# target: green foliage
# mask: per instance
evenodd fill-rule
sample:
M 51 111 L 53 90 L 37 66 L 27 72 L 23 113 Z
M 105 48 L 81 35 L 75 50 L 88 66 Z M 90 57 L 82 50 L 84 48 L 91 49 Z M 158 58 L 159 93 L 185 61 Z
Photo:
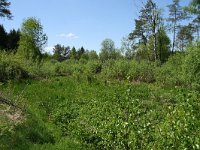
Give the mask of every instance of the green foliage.
M 54 143 L 55 141 L 53 136 L 51 133 L 51 132 L 44 123 L 44 122 L 32 114 L 27 114 L 26 119 L 24 122 L 19 124 L 12 129 L 9 129 L 3 134 L 4 135 L 0 134 L 0 148 L 5 150 L 14 149 L 12 150 L 17 150 L 21 149 L 22 150 L 26 150 L 31 148 L 30 145 L 39 144 L 50 143 Z
M 129 34 L 129 38 L 130 40 L 139 39 L 139 43 L 146 45 L 147 41 L 147 37 L 145 33 L 145 27 L 144 29 L 145 21 L 143 21 L 143 20 L 139 18 L 140 19 L 135 19 L 135 28 L 132 33 Z
M 199 81 L 199 63 L 200 65 L 199 58 L 199 42 L 197 42 L 191 45 L 192 46 L 187 47 L 186 53 L 180 52 L 182 53 L 177 53 L 171 56 L 166 63 L 161 66 L 161 67 L 157 69 L 156 78 L 156 80 L 164 85 L 169 86 L 174 86 L 174 85 L 191 87 L 191 85 L 198 87 Z
M 98 61 L 89 61 L 87 64 L 86 69 L 87 73 L 95 75 L 96 74 L 101 73 L 102 69 L 102 63 L 101 63 Z
M 195 43 L 187 48 L 187 51 L 184 63 L 184 73 L 186 76 L 187 82 L 188 80 L 191 85 L 192 83 L 200 85 L 200 52 L 199 54 L 200 47 L 200 43 L 199 41 Z
M 199 40 L 200 32 L 199 33 L 200 23 L 199 25 L 200 19 L 200 11 L 199 7 L 200 9 L 200 4 L 199 0 L 191 0 L 189 5 L 184 8 L 184 10 L 193 16 L 194 18 L 192 22 L 192 27 L 196 30 L 197 36 L 197 40 Z
M 77 59 L 80 60 L 84 54 L 85 52 L 85 50 L 82 46 L 77 52 Z
M 120 54 L 117 50 L 116 50 L 114 41 L 113 41 L 110 39 L 106 39 L 102 41 L 101 46 L 102 46 L 101 49 L 99 56 L 101 61 L 104 61 L 110 59 L 115 59 L 119 58 Z
M 1 62 L 0 65 L 0 79 L 1 83 L 3 81 L 15 79 L 19 80 L 20 79 L 24 79 L 28 77 L 28 73 L 20 67 L 20 65 L 15 62 Z
M 170 41 L 169 37 L 168 37 L 166 32 L 164 28 L 161 27 L 158 31 L 157 36 L 156 34 L 157 38 L 157 43 L 158 57 L 159 59 L 158 60 L 162 63 L 163 63 L 167 61 L 169 57 L 171 52 L 170 51 Z
M 200 2 L 197 0 L 191 0 L 191 1 L 189 5 L 190 6 L 185 7 L 185 10 L 190 12 L 191 13 L 199 15 L 200 13 L 199 6 L 200 8 Z
M 29 78 L 27 77 L 29 76 L 27 71 L 23 69 L 17 61 L 13 59 L 13 56 L 15 55 L 9 55 L 5 53 L 0 53 L 0 82 L 4 82 L 4 81 L 16 79 L 17 80 Z
M 168 58 L 170 55 L 170 40 L 166 33 L 165 29 L 162 27 L 160 27 L 157 32 L 156 35 L 156 60 L 162 62 L 162 63 L 166 62 Z M 153 36 L 150 36 L 146 42 L 147 43 L 142 42 L 137 45 L 136 48 L 135 55 L 135 59 L 140 60 L 138 61 L 142 60 L 155 61 L 155 40 Z
M 177 34 L 177 39 L 179 42 L 178 41 L 178 46 L 181 51 L 185 50 L 185 48 L 188 44 L 192 43 L 193 39 L 194 39 L 193 35 L 194 31 L 192 24 L 188 24 L 190 25 L 185 26 L 187 25 L 181 27 Z
M 102 43 L 102 47 L 98 58 L 96 51 L 90 51 L 86 50 L 82 47 L 78 49 L 66 47 L 57 44 L 54 49 L 54 55 L 50 56 L 42 54 L 43 48 L 47 41 L 47 37 L 43 32 L 43 27 L 38 19 L 34 18 L 28 18 L 22 23 L 21 32 L 12 30 L 7 34 L 4 27 L 0 25 L 0 51 L 7 51 L 18 50 L 16 54 L 0 52 L 0 94 L 4 94 L 11 97 L 16 104 L 19 105 L 22 113 L 17 113 L 23 119 L 18 122 L 15 115 L 16 108 L 3 103 L 0 96 L 0 149 L 27 150 L 31 149 L 35 150 L 74 149 L 114 149 L 118 150 L 141 149 L 200 149 L 200 134 L 199 130 L 200 124 L 199 117 L 200 119 L 200 95 L 199 91 L 200 87 L 200 42 L 192 43 L 193 38 L 192 36 L 194 27 L 197 31 L 199 27 L 199 2 L 192 0 L 187 10 L 197 16 L 193 25 L 183 26 L 177 33 L 178 22 L 185 17 L 179 4 L 179 0 L 173 0 L 173 4 L 169 5 L 170 14 L 169 21 L 171 22 L 173 35 L 172 52 L 174 52 L 176 44 L 176 40 L 178 39 L 180 50 L 184 50 L 187 45 L 186 51 L 177 52 L 170 56 L 170 40 L 166 33 L 160 12 L 156 5 L 152 0 L 148 0 L 143 9 L 141 9 L 139 19 L 135 19 L 135 29 L 123 43 L 124 56 L 122 56 L 121 51 L 115 48 L 114 42 L 110 39 L 105 39 Z M 10 4 L 5 0 L 0 1 L 0 17 L 4 17 L 11 18 L 11 14 L 8 8 Z M 19 37 L 20 33 L 20 40 L 18 44 Z M 187 46 L 189 42 L 191 46 Z M 43 55 L 45 59 L 41 59 Z
M 200 124 L 199 117 L 199 93 L 195 91 L 189 91 L 184 88 L 168 88 L 164 89 L 152 84 L 133 84 L 127 81 L 112 81 L 106 84 L 98 77 L 99 84 L 89 84 L 84 80 L 76 80 L 75 77 L 55 77 L 37 81 L 29 81 L 29 84 L 23 83 L 11 83 L 17 96 L 25 86 L 26 88 L 23 94 L 24 102 L 28 105 L 27 109 L 32 112 L 29 116 L 27 121 L 15 128 L 15 134 L 10 135 L 6 133 L 6 137 L 1 137 L 3 142 L 4 150 L 6 147 L 13 148 L 8 142 L 13 142 L 16 149 L 23 149 L 24 146 L 27 149 L 63 149 L 65 148 L 78 149 L 162 149 L 166 148 L 173 149 L 198 149 L 199 135 L 198 128 Z M 8 85 L 0 86 L 3 92 L 10 91 Z M 137 66 L 140 63 L 130 61 L 129 64 Z M 86 65 L 93 67 L 98 62 L 94 62 Z M 115 61 L 108 63 L 111 65 Z M 147 66 L 145 62 L 143 65 Z
M 177 53 L 173 55 L 172 55 L 165 64 L 164 64 L 159 68 L 157 69 L 156 74 L 156 79 L 158 83 L 168 86 L 175 86 L 175 85 L 179 86 L 184 85 L 185 81 L 184 75 L 183 72 L 183 65 L 185 57 L 184 53 Z
M 167 111 L 165 112 L 167 113 L 164 120 L 160 122 L 159 127 L 156 132 L 157 136 L 157 140 L 156 144 L 162 149 L 163 148 L 167 148 L 184 149 L 188 148 L 189 149 L 199 149 L 199 136 L 198 127 L 200 124 L 199 120 L 195 118 L 199 117 L 199 112 L 198 114 L 199 108 L 199 98 L 197 93 L 193 93 L 188 92 L 190 93 L 178 93 L 175 97 L 177 105 L 173 106 L 169 106 Z
M 153 62 L 145 60 L 110 59 L 103 62 L 99 60 L 75 59 L 70 59 L 62 62 L 46 59 L 40 62 L 40 64 L 30 63 L 26 64 L 14 54 L 0 53 L 0 80 L 3 81 L 9 80 L 11 81 L 0 84 L 0 91 L 12 96 L 16 103 L 22 104 L 26 111 L 24 111 L 24 120 L 18 124 L 10 125 L 9 119 L 6 115 L 0 118 L 3 122 L 0 126 L 0 149 L 77 149 L 164 149 L 199 149 L 199 129 L 200 123 L 199 119 L 200 103 L 199 84 L 200 79 L 199 68 L 199 41 L 188 47 L 186 52 L 180 52 L 173 55 L 163 64 L 159 62 Z M 18 79 L 23 79 L 29 74 L 34 80 L 29 79 L 18 82 Z
M 75 150 L 73 149 L 78 150 L 91 150 L 91 148 L 87 148 L 89 147 L 85 144 L 85 145 L 80 143 L 75 140 L 73 140 L 70 138 L 64 138 L 62 139 L 55 144 L 47 143 L 49 144 L 35 145 L 34 145 L 29 149 L 34 150 Z
M 96 51 L 93 50 L 88 53 L 89 59 L 90 60 L 97 60 L 98 59 L 98 55 L 97 55 Z
M 106 61 L 103 65 L 103 70 L 102 74 L 108 78 L 110 79 L 114 79 L 112 78 L 122 80 L 127 79 L 128 72 L 130 68 L 130 65 L 129 61 L 123 60 L 110 60 Z
M 157 63 L 145 61 L 138 62 L 134 61 L 132 61 L 130 67 L 128 75 L 130 80 L 138 82 L 144 82 L 151 83 L 155 81 L 155 69 L 157 65 Z
M 63 63 L 56 63 L 55 66 L 55 73 L 58 75 L 72 75 L 75 70 L 75 68 L 74 70 L 75 66 L 73 63 L 73 66 L 71 62 L 66 62 L 68 63 L 65 62 L 61 62 Z
M 148 49 L 147 45 L 146 45 L 142 43 L 138 45 L 135 58 L 137 58 L 135 59 L 139 61 L 144 60 L 152 60 L 150 58 L 152 53 L 153 52 L 149 50 L 151 49 Z
M 115 60 L 110 60 L 108 61 L 107 61 L 103 64 L 102 75 L 105 76 L 110 79 L 126 80 L 127 79 L 134 82 L 148 82 L 146 83 L 154 82 L 155 80 L 154 72 L 156 65 L 155 63 L 152 63 L 145 61 L 138 62 L 134 60 L 130 61 L 125 60 L 121 60 L 113 61 Z
M 47 38 L 46 34 L 43 33 L 43 28 L 39 20 L 33 17 L 32 18 L 28 18 L 22 23 L 20 40 L 19 42 L 18 55 L 25 59 L 26 60 L 28 60 L 32 62 L 36 62 L 38 59 L 39 61 L 41 60 L 43 47 L 46 43 L 47 42 Z
M 74 60 L 78 59 L 77 58 L 77 54 L 76 49 L 74 46 L 71 50 L 70 54 L 70 58 Z

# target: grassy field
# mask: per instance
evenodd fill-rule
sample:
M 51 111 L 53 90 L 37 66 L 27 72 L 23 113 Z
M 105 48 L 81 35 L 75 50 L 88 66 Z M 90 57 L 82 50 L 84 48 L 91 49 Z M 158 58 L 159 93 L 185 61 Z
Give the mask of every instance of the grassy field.
M 36 80 L 13 81 L 0 85 L 1 95 L 7 97 L 13 102 L 17 100 L 17 104 L 16 108 L 9 107 L 5 104 L 1 104 L 2 110 L 8 109 L 13 112 L 5 112 L 13 116 L 18 113 L 18 117 L 14 120 L 7 117 L 1 117 L 1 123 L 0 146 L 1 149 L 78 149 L 163 149 L 167 148 L 172 149 L 181 149 L 185 148 L 192 149 L 199 149 L 200 134 L 199 129 L 200 124 L 199 117 L 199 93 L 192 90 L 187 90 L 180 87 L 168 88 L 159 86 L 155 84 L 137 83 L 133 83 L 126 81 L 113 80 L 105 81 L 97 77 L 95 81 L 89 83 L 86 77 L 77 78 L 72 76 L 66 77 L 54 77 Z

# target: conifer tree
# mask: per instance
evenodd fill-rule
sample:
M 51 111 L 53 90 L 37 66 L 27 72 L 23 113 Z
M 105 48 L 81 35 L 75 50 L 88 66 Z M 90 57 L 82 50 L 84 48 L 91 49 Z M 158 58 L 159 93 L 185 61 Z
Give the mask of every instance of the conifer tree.
M 7 17 L 8 19 L 12 19 L 12 15 L 10 9 L 9 11 L 9 7 L 11 3 L 9 2 L 6 1 L 8 0 L 0 0 L 0 17 Z
M 171 48 L 172 55 L 174 53 L 176 45 L 176 39 L 177 31 L 180 27 L 179 22 L 184 19 L 185 19 L 185 14 L 182 8 L 179 3 L 180 3 L 180 0 L 173 0 L 173 3 L 169 5 L 168 4 L 169 12 L 169 18 L 167 19 L 170 23 L 170 30 L 171 30 L 173 34 L 172 45 L 172 50 Z

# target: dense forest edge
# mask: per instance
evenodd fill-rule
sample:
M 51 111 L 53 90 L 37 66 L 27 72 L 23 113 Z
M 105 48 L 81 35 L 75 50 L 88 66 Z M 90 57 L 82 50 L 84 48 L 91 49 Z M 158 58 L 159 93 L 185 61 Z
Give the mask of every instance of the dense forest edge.
M 88 50 L 83 47 L 77 48 L 58 44 L 54 46 L 52 54 L 43 52 L 49 37 L 43 32 L 43 27 L 40 20 L 35 17 L 28 18 L 23 21 L 20 29 L 14 29 L 8 32 L 0 24 L 0 150 L 26 150 L 30 149 L 37 150 L 52 150 L 57 149 L 61 150 L 72 149 L 111 149 L 115 150 L 144 149 L 200 149 L 200 42 L 199 38 L 200 16 L 200 0 L 191 0 L 188 6 L 181 7 L 178 0 L 173 0 L 171 4 L 167 6 L 169 10 L 169 18 L 163 18 L 162 11 L 153 0 L 147 0 L 141 9 L 132 32 L 128 36 L 123 38 L 121 48 L 116 48 L 113 40 L 108 38 L 102 41 L 99 53 L 94 50 Z M 6 0 L 0 0 L 0 18 L 13 19 L 13 15 L 9 9 L 11 3 Z

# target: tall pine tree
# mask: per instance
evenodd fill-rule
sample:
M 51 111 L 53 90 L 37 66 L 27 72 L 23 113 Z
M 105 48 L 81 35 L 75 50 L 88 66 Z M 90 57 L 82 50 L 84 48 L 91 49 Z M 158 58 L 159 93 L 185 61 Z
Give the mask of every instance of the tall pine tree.
M 179 3 L 180 3 L 180 0 L 173 0 L 173 3 L 169 5 L 168 4 L 169 12 L 169 18 L 167 19 L 170 23 L 170 30 L 171 30 L 173 34 L 172 45 L 172 50 L 171 48 L 172 55 L 174 53 L 176 45 L 176 36 L 178 28 L 180 28 L 180 26 L 179 22 L 185 18 L 185 14 L 182 8 Z
M 189 5 L 190 6 L 185 7 L 185 10 L 194 16 L 194 19 L 192 23 L 194 28 L 195 28 L 197 34 L 197 38 L 199 41 L 200 33 L 200 0 L 192 0 Z
M 157 6 L 155 2 L 152 0 L 148 0 L 147 2 L 141 10 L 140 13 L 139 19 L 136 19 L 135 22 L 135 29 L 129 36 L 130 39 L 138 41 L 138 47 L 141 47 L 140 43 L 141 44 L 143 44 L 146 48 L 149 39 L 151 38 L 152 39 L 153 37 L 153 46 L 151 51 L 152 55 L 153 56 L 149 56 L 154 60 L 156 60 L 160 57 L 158 57 L 157 43 L 157 39 L 156 33 L 158 32 L 159 24 L 161 18 L 160 11 Z

